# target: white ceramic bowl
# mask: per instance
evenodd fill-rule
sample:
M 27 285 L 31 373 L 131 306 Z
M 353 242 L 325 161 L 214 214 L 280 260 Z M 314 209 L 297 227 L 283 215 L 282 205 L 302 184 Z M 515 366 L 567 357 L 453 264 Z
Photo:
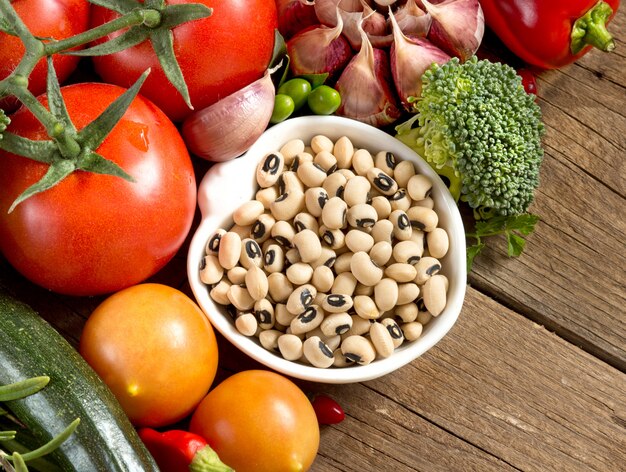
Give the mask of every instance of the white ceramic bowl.
M 215 165 L 206 174 L 199 187 L 198 201 L 202 216 L 202 220 L 192 240 L 189 251 L 187 268 L 190 284 L 197 301 L 217 330 L 243 352 L 268 367 L 289 376 L 312 381 L 328 383 L 345 383 L 365 381 L 387 374 L 414 360 L 441 340 L 454 324 L 461 310 L 466 288 L 466 265 L 464 228 L 457 206 L 445 185 L 427 163 L 408 147 L 387 133 L 368 125 L 349 119 L 331 116 L 308 116 L 290 119 L 267 130 L 242 157 Z M 434 184 L 431 192 L 439 218 L 439 225 L 448 231 L 451 249 L 442 261 L 442 273 L 450 279 L 446 309 L 441 314 L 426 324 L 420 338 L 412 342 L 406 342 L 388 358 L 375 360 L 368 365 L 323 369 L 284 359 L 279 355 L 264 349 L 255 337 L 247 337 L 239 333 L 224 306 L 217 304 L 210 298 L 207 286 L 200 281 L 199 272 L 206 242 L 217 228 L 228 229 L 232 224 L 232 213 L 242 204 L 254 198 L 257 187 L 255 177 L 257 164 L 268 152 L 277 150 L 290 139 L 299 138 L 308 143 L 313 136 L 323 134 L 335 140 L 344 135 L 349 137 L 356 147 L 366 148 L 373 153 L 383 150 L 393 152 L 398 160 L 412 160 L 419 173 L 429 176 Z

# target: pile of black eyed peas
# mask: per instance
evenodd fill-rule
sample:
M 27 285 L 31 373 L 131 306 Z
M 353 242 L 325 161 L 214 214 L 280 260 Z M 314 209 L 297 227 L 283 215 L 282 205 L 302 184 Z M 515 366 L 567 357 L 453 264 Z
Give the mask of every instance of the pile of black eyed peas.
M 263 347 L 293 361 L 301 361 L 321 368 L 368 364 L 377 358 L 389 357 L 404 341 L 414 341 L 420 337 L 424 325 L 444 311 L 449 281 L 440 273 L 441 263 L 449 248 L 448 233 L 439 226 L 431 193 L 432 183 L 428 177 L 417 173 L 412 161 L 397 161 L 393 153 L 382 151 L 372 155 L 367 149 L 356 149 L 346 136 L 335 141 L 318 134 L 307 147 L 300 139 L 290 140 L 278 151 L 267 154 L 258 165 L 256 176 L 259 187 L 254 199 L 240 206 L 233 214 L 234 226 L 229 230 L 219 229 L 208 240 L 200 275 L 215 302 L 228 307 L 238 331 L 247 336 L 257 336 Z

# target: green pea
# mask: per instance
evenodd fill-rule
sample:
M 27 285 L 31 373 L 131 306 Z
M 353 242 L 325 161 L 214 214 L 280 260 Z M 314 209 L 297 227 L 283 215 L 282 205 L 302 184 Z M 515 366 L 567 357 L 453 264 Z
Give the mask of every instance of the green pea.
M 338 91 L 326 85 L 321 85 L 313 90 L 309 95 L 307 102 L 309 107 L 312 112 L 318 115 L 329 115 L 335 112 L 341 104 L 341 97 Z
M 279 123 L 287 119 L 294 111 L 294 103 L 293 99 L 289 96 L 284 94 L 277 94 L 275 97 L 275 101 L 273 111 L 270 119 L 270 123 L 274 124 Z
M 284 94 L 289 96 L 294 100 L 295 110 L 299 110 L 307 101 L 308 96 L 311 92 L 311 84 L 307 80 L 300 78 L 294 78 L 285 82 L 279 87 L 278 92 L 280 94 Z

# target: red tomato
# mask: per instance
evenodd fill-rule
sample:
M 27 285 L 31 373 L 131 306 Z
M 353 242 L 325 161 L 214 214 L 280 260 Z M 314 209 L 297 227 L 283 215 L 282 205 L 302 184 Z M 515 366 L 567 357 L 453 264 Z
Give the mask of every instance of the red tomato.
M 192 104 L 196 110 L 200 110 L 229 95 L 261 77 L 269 64 L 273 49 L 274 31 L 277 26 L 276 6 L 274 0 L 167 0 L 167 4 L 192 3 L 202 3 L 214 9 L 211 17 L 183 24 L 173 29 L 175 53 L 188 87 Z M 174 121 L 181 121 L 192 112 L 187 106 L 180 95 L 167 80 L 150 43 L 146 41 L 134 47 L 115 54 L 93 58 L 97 73 L 107 82 L 128 87 L 149 67 L 153 70 L 142 88 L 141 93 L 152 100 Z M 94 6 L 91 25 L 97 26 L 117 16 L 114 12 Z M 109 40 L 121 33 L 109 34 Z
M 257 370 L 241 371 L 223 381 L 204 398 L 193 414 L 190 425 L 190 430 L 206 439 L 224 463 L 239 472 L 284 472 L 308 470 L 315 459 L 319 445 L 320 434 L 316 415 L 307 397 L 293 382 L 274 372 Z
M 140 284 L 115 293 L 100 304 L 88 319 L 81 336 L 79 350 L 81 354 L 113 392 L 133 424 L 140 426 L 158 427 L 170 424 L 187 416 L 206 394 L 212 383 L 217 369 L 218 355 L 216 339 L 210 323 L 199 307 L 188 296 L 173 288 L 159 284 Z
M 182 244 L 190 228 L 195 210 L 196 186 L 191 160 L 180 135 L 169 119 L 150 101 L 138 95 L 117 125 L 97 150 L 103 156 L 115 162 L 137 180 L 131 183 L 119 177 L 76 171 L 53 188 L 25 200 L 8 214 L 9 207 L 20 194 L 44 175 L 49 166 L 33 160 L 0 152 L 0 250 L 14 267 L 33 282 L 60 293 L 82 295 L 109 293 L 137 283 L 154 274 L 170 260 Z M 61 88 L 68 111 L 76 127 L 80 130 L 125 90 L 114 85 L 85 83 Z M 25 137 L 41 140 L 47 137 L 43 128 L 28 110 L 22 108 L 13 115 L 9 130 Z M 39 99 L 46 105 L 45 96 Z
M 61 40 L 85 31 L 89 25 L 89 14 L 90 4 L 85 0 L 17 0 L 10 2 L 18 15 L 29 29 L 35 36 Z M 7 77 L 15 68 L 20 61 L 25 50 L 21 40 L 17 37 L 0 32 L 0 79 Z M 29 90 L 37 96 L 45 91 L 46 85 L 47 64 L 45 59 L 41 59 L 29 77 Z M 61 84 L 68 77 L 78 64 L 79 58 L 75 56 L 65 55 L 54 55 L 53 61 L 58 77 Z M 0 107 L 8 112 L 16 109 L 19 104 L 16 98 L 10 97 L 0 101 Z

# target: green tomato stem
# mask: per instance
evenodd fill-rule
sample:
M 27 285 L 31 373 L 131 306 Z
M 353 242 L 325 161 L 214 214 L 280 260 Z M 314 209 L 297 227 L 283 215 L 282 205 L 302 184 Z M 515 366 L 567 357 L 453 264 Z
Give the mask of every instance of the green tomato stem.
M 571 35 L 571 50 L 573 54 L 578 54 L 586 45 L 591 45 L 605 52 L 610 52 L 616 47 L 612 36 L 606 28 L 606 23 L 613 13 L 613 10 L 610 5 L 603 1 L 599 1 L 596 5 L 574 23 Z

